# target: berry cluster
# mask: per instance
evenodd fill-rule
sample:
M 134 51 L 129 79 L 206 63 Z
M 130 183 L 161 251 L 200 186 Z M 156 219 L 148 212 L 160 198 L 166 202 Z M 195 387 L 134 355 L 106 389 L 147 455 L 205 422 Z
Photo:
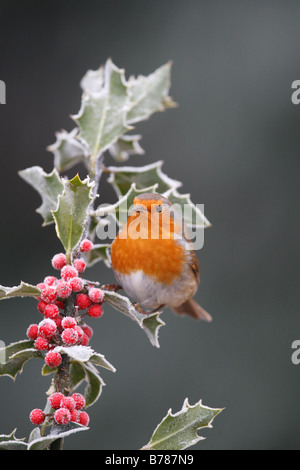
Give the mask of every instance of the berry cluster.
M 35 409 L 31 411 L 30 416 L 31 422 L 36 425 L 40 425 L 44 423 L 45 419 L 51 420 L 53 419 L 58 424 L 64 425 L 70 422 L 75 422 L 87 427 L 89 423 L 89 415 L 81 409 L 85 406 L 85 399 L 83 395 L 79 393 L 74 393 L 70 396 L 66 396 L 59 392 L 51 394 L 48 400 L 53 412 L 46 415 L 41 409 Z
M 81 258 L 74 259 L 72 264 L 68 264 L 65 253 L 58 253 L 52 259 L 52 267 L 61 272 L 59 277 L 48 275 L 42 283 L 36 284 L 41 290 L 41 294 L 38 300 L 37 309 L 44 317 L 39 323 L 29 325 L 27 332 L 27 337 L 34 341 L 34 348 L 45 353 L 45 363 L 50 367 L 54 368 L 59 367 L 62 362 L 62 356 L 55 348 L 59 346 L 88 345 L 89 341 L 93 334 L 92 328 L 83 322 L 83 317 L 87 315 L 93 318 L 99 318 L 102 314 L 102 306 L 104 299 L 104 292 L 99 288 L 95 287 L 95 283 L 85 280 L 81 277 L 86 267 L 85 261 Z M 46 418 L 53 419 L 58 424 L 65 424 L 71 421 L 87 426 L 89 419 L 88 414 L 81 409 L 86 405 L 83 395 L 76 393 L 70 396 L 65 396 L 61 393 L 54 393 L 49 398 L 49 402 L 54 411 L 46 416 L 41 409 L 33 409 L 29 417 L 33 424 L 42 424 Z M 80 247 L 81 254 L 90 251 L 94 245 L 88 240 L 82 240 Z

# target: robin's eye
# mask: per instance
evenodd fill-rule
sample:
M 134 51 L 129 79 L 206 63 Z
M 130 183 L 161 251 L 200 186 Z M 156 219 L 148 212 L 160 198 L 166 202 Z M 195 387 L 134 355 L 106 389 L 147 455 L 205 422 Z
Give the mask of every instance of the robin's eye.
M 163 212 L 162 211 L 162 205 L 158 205 L 157 207 L 156 205 L 156 211 L 159 213 Z

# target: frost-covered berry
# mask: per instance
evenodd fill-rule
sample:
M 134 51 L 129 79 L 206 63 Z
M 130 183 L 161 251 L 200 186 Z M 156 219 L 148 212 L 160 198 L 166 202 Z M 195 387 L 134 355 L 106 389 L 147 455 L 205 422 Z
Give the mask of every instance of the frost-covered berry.
M 67 282 L 64 280 L 59 280 L 57 283 L 56 288 L 56 292 L 58 297 L 63 298 L 67 298 L 72 293 L 72 289 L 68 282 Z
M 81 340 L 83 337 L 84 333 L 81 327 L 77 325 L 74 328 L 77 333 L 78 337 L 78 341 L 82 341 Z
M 73 317 L 67 316 L 62 319 L 62 327 L 65 328 L 74 328 L 77 324 L 76 319 Z
M 80 413 L 77 409 L 73 409 L 75 410 L 71 411 L 71 421 L 74 422 L 78 422 L 79 417 L 79 413 Z
M 60 310 L 64 310 L 65 306 L 64 302 L 60 301 L 61 300 L 56 300 L 55 303 Z
M 84 333 L 80 340 L 80 344 L 83 346 L 87 346 L 89 342 L 89 340 L 88 336 Z
M 45 357 L 45 361 L 48 366 L 51 367 L 57 367 L 61 364 L 62 360 L 62 356 L 57 352 L 53 351 L 49 351 L 46 355 Z
M 51 286 L 55 285 L 56 281 L 57 283 L 57 278 L 54 276 L 46 276 L 44 280 L 44 284 L 47 286 Z
M 58 305 L 52 304 L 48 304 L 45 309 L 44 312 L 44 314 L 46 318 L 55 319 L 59 314 L 59 310 L 57 306 Z
M 69 281 L 71 279 L 75 277 L 78 277 L 78 272 L 76 268 L 72 266 L 68 265 L 67 265 L 63 267 L 61 271 L 61 276 L 65 281 Z
M 75 402 L 75 408 L 78 410 L 82 409 L 85 405 L 85 399 L 83 395 L 79 393 L 73 393 L 71 396 L 72 398 Z
M 88 294 L 89 296 L 89 297 L 93 303 L 102 303 L 104 298 L 104 293 L 101 289 L 93 287 L 93 288 L 90 289 Z
M 74 400 L 71 396 L 64 396 L 61 401 L 60 406 L 60 407 L 65 408 L 66 408 L 71 412 L 76 409 L 75 408 L 76 404 Z
M 80 251 L 83 252 L 88 252 L 93 248 L 93 244 L 90 240 L 86 239 L 84 239 L 80 244 Z
M 69 283 L 71 287 L 73 292 L 79 292 L 83 289 L 84 285 L 84 281 L 81 278 L 77 277 L 73 277 L 69 282 Z
M 92 328 L 88 325 L 85 324 L 81 326 L 82 330 L 83 330 L 84 334 L 86 334 L 89 339 L 92 337 L 93 333 L 93 332 Z
M 40 336 L 35 340 L 34 345 L 37 350 L 44 351 L 42 350 L 47 350 L 49 345 L 48 341 L 44 337 Z
M 48 400 L 50 405 L 53 409 L 59 409 L 60 407 L 61 401 L 64 397 L 64 396 L 61 392 L 57 392 L 52 394 L 51 394 Z
M 78 341 L 78 335 L 75 329 L 73 328 L 68 328 L 64 330 L 61 335 L 62 339 L 65 344 L 72 345 L 76 344 Z
M 38 311 L 42 314 L 44 314 L 45 309 L 48 304 L 48 303 L 43 300 L 40 300 L 37 305 L 37 307 Z
M 88 413 L 85 412 L 85 411 L 81 411 L 79 412 L 78 423 L 79 423 L 84 426 L 88 426 L 90 418 L 89 417 Z
M 43 337 L 47 339 L 51 338 L 55 333 L 57 329 L 56 323 L 52 320 L 48 318 L 46 318 L 39 323 L 38 328 L 39 326 L 38 335 Z
M 55 420 L 57 424 L 67 424 L 71 419 L 71 415 L 70 411 L 66 408 L 60 408 L 56 410 L 54 414 L 54 420 Z
M 81 310 L 84 310 L 90 307 L 92 303 L 90 299 L 87 294 L 78 294 L 76 297 L 75 305 Z
M 88 310 L 88 315 L 91 317 L 95 318 L 99 318 L 102 314 L 103 313 L 101 305 L 97 304 L 93 304 Z
M 39 328 L 37 324 L 30 324 L 28 328 L 26 333 L 28 338 L 33 340 L 37 340 L 36 339 L 38 335 L 38 330 Z
M 86 264 L 84 260 L 79 258 L 79 259 L 74 260 L 73 265 L 77 270 L 80 273 L 84 272 L 85 268 L 86 268 Z
M 66 256 L 64 253 L 60 253 L 55 255 L 54 256 L 52 259 L 52 265 L 54 269 L 60 270 L 65 266 L 67 262 Z
M 45 301 L 46 302 L 50 303 L 55 301 L 57 297 L 57 295 L 55 287 L 51 286 L 46 286 L 42 291 L 41 295 L 41 299 Z
M 39 425 L 43 423 L 45 418 L 45 416 L 42 410 L 40 409 L 35 409 L 31 411 L 30 416 L 30 420 L 32 423 L 33 424 Z

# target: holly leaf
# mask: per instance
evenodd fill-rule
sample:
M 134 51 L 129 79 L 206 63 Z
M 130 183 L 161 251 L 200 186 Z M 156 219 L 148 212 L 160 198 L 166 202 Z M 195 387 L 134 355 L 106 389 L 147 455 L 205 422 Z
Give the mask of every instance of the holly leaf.
M 91 194 L 94 183 L 90 183 L 89 177 L 82 182 L 77 174 L 72 180 L 64 180 L 64 189 L 58 200 L 58 205 L 56 210 L 52 211 L 55 222 L 57 234 L 65 249 L 67 256 L 69 256 L 74 248 L 80 240 L 83 233 L 86 220 L 88 216 L 87 210 L 94 198 Z
M 43 358 L 42 353 L 34 348 L 33 347 L 33 341 L 29 340 L 23 340 L 9 345 L 0 349 L 0 377 L 5 375 L 10 376 L 14 381 L 17 374 L 22 373 L 24 364 L 29 360 L 33 358 Z
M 93 249 L 88 252 L 83 254 L 83 257 L 85 261 L 87 266 L 90 267 L 94 265 L 96 263 L 100 261 L 104 261 L 107 266 L 110 266 L 110 244 L 94 244 Z
M 172 188 L 163 194 L 173 204 L 183 216 L 183 218 L 188 227 L 203 228 L 211 227 L 210 223 L 204 214 L 203 205 L 201 204 L 196 205 L 191 201 L 190 194 L 180 194 L 176 189 Z
M 63 191 L 64 187 L 61 179 L 56 169 L 55 169 L 49 174 L 45 173 L 41 167 L 37 166 L 34 166 L 18 172 L 21 178 L 31 185 L 40 195 L 42 200 L 42 205 L 36 210 L 42 217 L 44 221 L 42 226 L 44 226 L 53 222 L 52 210 L 56 209 L 59 194 Z
M 132 184 L 135 183 L 136 190 L 144 190 L 152 186 L 157 185 L 156 189 L 159 194 L 162 194 L 171 189 L 175 189 L 181 186 L 183 183 L 170 178 L 162 172 L 161 168 L 163 164 L 163 161 L 159 161 L 148 165 L 140 167 L 132 167 L 128 166 L 122 167 L 115 167 L 111 166 L 106 169 L 110 174 L 110 175 L 107 181 L 112 184 L 118 196 L 124 196 L 130 189 Z
M 128 159 L 130 155 L 142 155 L 145 153 L 141 146 L 140 147 L 139 141 L 142 137 L 139 135 L 122 135 L 117 141 L 117 142 L 109 147 L 109 152 L 116 162 L 124 162 Z
M 84 363 L 82 365 L 85 372 L 86 376 L 87 385 L 83 393 L 86 401 L 86 407 L 93 405 L 99 398 L 102 392 L 102 387 L 106 385 L 103 380 L 98 373 L 97 369 L 90 363 Z
M 15 297 L 39 297 L 41 293 L 41 290 L 36 286 L 21 281 L 20 285 L 18 286 L 11 287 L 7 287 L 0 285 L 0 300 L 7 299 Z
M 64 438 L 70 435 L 81 431 L 85 431 L 89 429 L 89 428 L 73 422 L 71 422 L 66 425 L 55 425 L 51 430 L 50 434 L 46 436 L 36 438 L 31 440 L 28 444 L 28 450 L 47 450 L 50 444 L 60 438 Z
M 23 442 L 24 438 L 23 439 L 19 439 L 15 437 L 15 434 L 16 430 L 15 428 L 10 435 L 3 435 L 5 434 L 0 435 L 0 450 L 27 450 L 27 443 Z
M 156 428 L 148 444 L 140 450 L 183 450 L 195 444 L 205 438 L 198 435 L 197 431 L 207 427 L 211 428 L 213 419 L 223 410 L 221 409 L 216 409 L 207 407 L 203 405 L 201 400 L 193 406 L 189 405 L 188 399 L 185 399 L 182 409 L 174 415 L 170 409 L 166 416 Z
M 124 314 L 130 318 L 134 321 L 144 330 L 150 341 L 152 345 L 159 348 L 158 335 L 159 328 L 166 324 L 159 318 L 160 312 L 145 315 L 138 312 L 128 298 L 117 293 L 112 291 L 104 291 L 104 300 L 111 305 L 117 310 Z
M 130 100 L 130 110 L 128 113 L 127 119 L 129 123 L 135 123 L 147 119 L 155 112 L 162 111 L 167 107 L 174 107 L 176 105 L 168 95 L 170 84 L 171 62 L 167 63 L 148 76 L 143 76 L 141 75 L 136 78 L 132 77 L 129 81 L 128 92 Z
M 105 65 L 103 73 L 99 73 L 100 78 L 100 86 L 95 86 L 98 80 L 94 80 L 91 86 L 87 76 L 81 83 L 86 88 L 82 98 L 81 108 L 78 114 L 72 117 L 79 126 L 79 138 L 85 142 L 89 149 L 93 160 L 94 160 L 104 151 L 117 141 L 120 136 L 132 128 L 126 124 L 126 118 L 128 103 L 127 87 L 124 74 L 124 70 L 120 69 L 113 64 L 111 60 L 108 60 Z
M 63 354 L 67 354 L 70 358 L 76 361 L 83 362 L 87 362 L 94 354 L 94 353 L 93 349 L 88 346 L 76 345 L 72 346 L 56 346 L 53 351 Z
M 54 157 L 54 166 L 58 172 L 62 172 L 69 169 L 78 163 L 85 161 L 89 154 L 88 149 L 84 145 L 84 143 L 77 138 L 78 130 L 79 129 L 75 128 L 69 133 L 64 130 L 60 131 L 55 134 L 56 138 L 56 142 L 53 144 L 47 147 L 47 150 L 53 153 Z
M 105 356 L 99 353 L 94 353 L 90 358 L 90 362 L 95 365 L 98 366 L 105 368 L 113 372 L 117 371 L 116 370 L 114 366 L 105 358 Z

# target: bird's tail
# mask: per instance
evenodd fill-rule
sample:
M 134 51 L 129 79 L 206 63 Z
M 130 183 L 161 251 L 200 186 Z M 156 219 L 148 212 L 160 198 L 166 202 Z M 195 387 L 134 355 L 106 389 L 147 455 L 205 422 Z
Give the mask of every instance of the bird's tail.
M 189 299 L 182 304 L 177 307 L 172 307 L 173 311 L 177 314 L 182 315 L 187 315 L 192 317 L 196 319 L 199 319 L 204 320 L 209 322 L 213 320 L 210 314 L 205 310 L 193 299 Z

